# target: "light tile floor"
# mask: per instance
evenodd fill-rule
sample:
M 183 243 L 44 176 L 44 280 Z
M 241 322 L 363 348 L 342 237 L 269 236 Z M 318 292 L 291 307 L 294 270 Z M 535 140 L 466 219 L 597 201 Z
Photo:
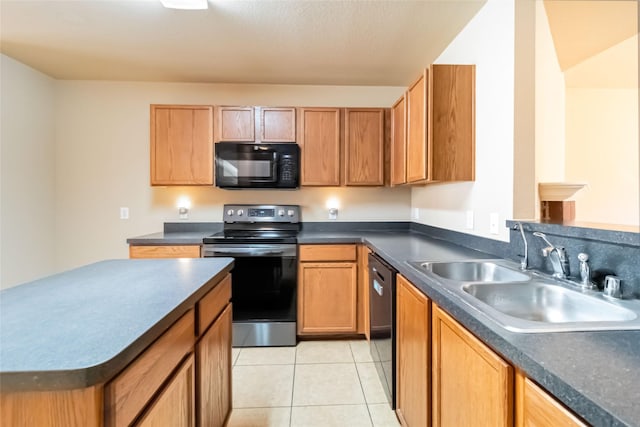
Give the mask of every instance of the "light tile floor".
M 227 427 L 348 427 L 368 426 L 381 427 L 397 427 L 399 424 L 387 401 L 370 354 L 367 340 L 352 341 L 302 341 L 295 347 L 249 348 L 233 348 L 233 411 Z

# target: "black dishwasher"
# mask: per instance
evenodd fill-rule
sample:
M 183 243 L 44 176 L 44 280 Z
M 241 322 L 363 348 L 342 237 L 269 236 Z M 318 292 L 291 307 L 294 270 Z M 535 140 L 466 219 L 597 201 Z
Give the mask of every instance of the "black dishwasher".
M 370 352 L 389 402 L 394 410 L 396 405 L 395 375 L 396 371 L 395 357 L 395 299 L 396 287 L 395 283 L 396 271 L 378 256 L 372 253 L 368 255 L 369 269 L 370 321 Z

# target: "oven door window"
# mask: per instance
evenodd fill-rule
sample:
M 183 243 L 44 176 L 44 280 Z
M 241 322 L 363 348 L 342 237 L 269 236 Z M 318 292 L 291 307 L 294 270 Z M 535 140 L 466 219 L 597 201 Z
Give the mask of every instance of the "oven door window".
M 235 264 L 232 273 L 232 287 L 233 321 L 258 321 L 262 320 L 275 321 L 296 321 L 296 295 L 297 263 L 295 257 L 266 256 L 254 257 L 240 257 L 234 254 Z

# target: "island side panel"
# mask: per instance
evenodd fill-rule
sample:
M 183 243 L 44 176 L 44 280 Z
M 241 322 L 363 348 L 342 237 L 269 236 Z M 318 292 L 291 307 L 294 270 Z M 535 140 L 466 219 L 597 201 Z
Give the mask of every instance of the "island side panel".
M 83 389 L 67 390 L 18 392 L 0 394 L 0 425 L 13 427 L 24 426 L 53 427 L 66 426 L 101 427 L 103 418 L 103 394 L 102 385 Z

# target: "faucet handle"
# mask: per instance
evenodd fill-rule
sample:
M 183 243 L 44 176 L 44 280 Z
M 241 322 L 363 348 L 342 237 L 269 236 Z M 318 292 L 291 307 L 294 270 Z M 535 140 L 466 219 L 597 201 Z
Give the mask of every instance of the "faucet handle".
M 621 287 L 621 280 L 616 276 L 612 275 L 608 275 L 605 277 L 604 288 L 604 295 L 608 297 L 617 298 L 622 298 Z
M 598 287 L 591 281 L 591 272 L 590 267 L 587 262 L 589 258 L 589 255 L 585 253 L 579 253 L 577 257 L 580 262 L 580 280 L 581 278 L 580 284 L 583 289 L 587 289 L 594 290 Z

